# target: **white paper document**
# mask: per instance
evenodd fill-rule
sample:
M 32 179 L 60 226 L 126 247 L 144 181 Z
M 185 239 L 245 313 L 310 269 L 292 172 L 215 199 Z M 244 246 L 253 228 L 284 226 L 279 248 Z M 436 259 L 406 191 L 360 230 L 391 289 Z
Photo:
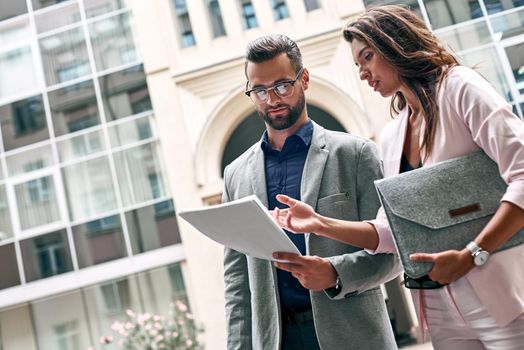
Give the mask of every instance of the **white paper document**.
M 187 210 L 179 210 L 178 215 L 184 219 L 202 233 L 213 240 L 223 245 L 253 257 L 269 260 L 274 260 L 271 253 L 278 252 L 288 252 L 300 254 L 297 248 L 282 229 L 274 220 L 269 212 L 256 196 L 252 195 L 241 199 L 223 204 Z

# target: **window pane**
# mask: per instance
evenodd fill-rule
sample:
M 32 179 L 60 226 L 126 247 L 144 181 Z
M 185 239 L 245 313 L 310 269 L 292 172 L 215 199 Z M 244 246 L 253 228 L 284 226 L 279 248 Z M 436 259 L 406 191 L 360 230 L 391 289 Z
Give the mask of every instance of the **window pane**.
M 15 252 L 14 245 L 13 243 L 1 246 L 0 247 L 0 289 L 8 288 L 20 284 L 20 279 L 18 269 L 18 265 Z
M 38 345 L 38 349 L 45 350 L 65 350 L 88 349 L 90 345 L 95 344 L 89 340 L 89 336 L 87 318 L 81 292 L 77 290 L 69 293 L 51 297 L 31 303 L 32 307 L 36 337 L 36 341 Z
M 168 192 L 166 188 L 163 173 L 163 168 L 159 159 L 158 150 L 155 144 L 149 144 L 118 152 L 114 154 L 115 165 L 122 198 L 123 205 L 126 206 L 137 204 L 153 199 L 167 196 Z
M 63 135 L 72 132 L 78 131 L 96 125 L 100 123 L 99 114 L 95 92 L 92 79 L 84 82 L 49 92 L 49 100 L 55 134 L 57 136 Z
M 423 0 L 433 29 L 435 29 L 474 19 L 482 16 L 482 12 L 478 0 L 459 1 L 451 2 L 447 0 Z
M 87 18 L 88 17 L 92 17 L 105 14 L 113 11 L 127 7 L 127 4 L 125 0 L 84 0 L 84 5 Z
M 478 66 L 478 71 L 490 82 L 503 97 L 511 102 L 512 98 L 509 85 L 503 71 L 502 64 L 500 61 L 495 48 L 491 47 L 489 48 L 467 53 L 469 54 L 461 55 L 466 65 L 471 67 Z
M 273 11 L 273 15 L 275 20 L 280 20 L 289 17 L 289 14 L 287 6 L 285 0 L 271 0 L 272 4 Z
M 109 261 L 127 256 L 120 219 L 118 215 L 112 216 L 92 221 L 73 227 L 73 234 L 78 260 L 79 267 L 82 268 Z
M 40 39 L 40 45 L 45 76 L 47 85 L 52 85 L 81 77 L 91 73 L 87 51 L 85 37 L 82 28 L 75 28 L 64 32 Z
M 84 290 L 85 299 L 92 331 L 92 336 L 98 343 L 98 339 L 111 333 L 111 327 L 114 322 L 126 319 L 126 310 L 130 309 L 137 313 L 141 312 L 140 296 L 138 288 L 137 281 L 135 276 L 131 276 L 126 278 L 112 281 L 86 288 Z M 121 349 L 116 347 L 109 347 L 112 345 L 107 345 L 102 349 Z
M 476 23 L 465 25 L 458 28 L 453 28 L 449 30 L 440 31 L 435 35 L 450 46 L 452 50 L 457 51 L 478 46 L 492 42 L 492 38 L 489 32 L 486 21 L 482 21 Z
M 22 20 L 17 20 L 13 22 L 7 24 L 3 23 L 0 26 L 0 47 L 2 47 L 2 51 L 11 46 L 18 45 L 22 45 L 25 43 L 29 44 L 31 39 L 31 32 L 28 19 L 24 19 Z
M 318 0 L 304 0 L 305 7 L 307 12 L 320 8 L 320 6 Z
M 524 6 L 524 0 L 510 0 L 512 1 L 504 0 L 484 0 L 484 1 L 488 14 L 493 14 L 506 10 L 521 6 Z
M 80 11 L 77 1 L 72 3 L 58 8 L 35 16 L 35 22 L 38 33 L 42 33 L 50 30 L 68 25 L 74 23 L 79 22 L 81 18 Z
M 506 52 L 515 80 L 517 84 L 517 88 L 520 94 L 524 94 L 524 42 L 513 46 L 506 47 Z
M 4 146 L 4 150 L 9 150 L 34 143 L 40 141 L 45 140 L 49 138 L 45 113 L 41 94 L 22 100 L 17 101 L 7 105 L 0 106 L 0 121 Z
M 173 0 L 174 5 L 175 9 L 175 13 L 177 17 L 177 22 L 178 28 L 181 38 L 181 47 L 187 47 L 193 46 L 196 44 L 192 29 L 191 23 L 188 12 L 186 2 L 185 0 Z
M 137 61 L 137 56 L 130 23 L 130 17 L 128 13 L 116 16 L 93 23 L 89 25 L 89 30 L 92 43 L 96 66 L 98 71 L 125 64 L 131 63 Z
M 422 19 L 423 17 L 417 0 L 364 0 L 364 4 L 366 8 L 374 6 L 382 5 L 386 5 L 399 4 L 406 5 L 408 8 L 416 13 L 418 17 Z
M 13 237 L 13 233 L 11 225 L 10 212 L 5 187 L 4 185 L 0 185 L 0 241 Z
M 217 0 L 206 0 L 208 9 L 208 14 L 210 19 L 212 31 L 214 37 L 224 36 L 226 33 L 224 26 L 223 20 L 219 4 Z
M 125 214 L 128 229 L 132 247 L 133 254 L 136 254 L 171 245 L 176 244 L 181 242 L 178 226 L 176 219 L 172 200 L 162 202 L 130 211 Z
M 491 22 L 495 33 L 501 33 L 503 39 L 514 36 L 519 35 L 524 33 L 524 8 L 522 10 L 501 16 L 494 17 L 490 17 Z
M 24 230 L 30 228 L 55 222 L 60 220 L 60 216 L 57 203 L 54 181 L 52 176 L 47 176 L 20 184 L 15 186 L 15 190 L 17 201 L 21 228 Z
M 179 300 L 185 303 L 189 306 L 187 302 L 187 295 L 179 263 L 177 263 L 138 274 L 138 277 L 144 301 L 145 309 L 149 312 L 162 314 L 166 314 L 170 304 L 174 300 Z M 156 287 L 161 285 L 163 288 Z
M 109 128 L 109 132 L 110 140 L 112 147 L 116 147 L 144 140 L 153 137 L 153 133 L 151 127 L 152 119 L 150 116 L 146 116 L 123 123 L 115 125 Z
M 24 263 L 24 268 L 26 279 L 28 282 L 48 277 L 67 272 L 72 270 L 72 265 L 69 246 L 65 229 L 55 232 L 27 239 L 20 242 L 20 246 Z
M 27 8 L 26 1 L 22 0 L 11 0 L 7 1 L 0 1 L 0 21 L 26 13 L 28 12 Z
M 11 155 L 6 157 L 7 169 L 10 176 L 26 173 L 52 166 L 54 163 L 52 150 L 50 145 L 46 145 L 44 146 L 32 149 Z
M 35 10 L 47 7 L 64 2 L 65 1 L 70 1 L 68 0 L 32 0 L 33 6 L 33 10 Z M 75 2 L 78 0 L 71 0 L 72 2 L 74 1 Z
M 254 8 L 252 2 L 249 0 L 240 0 L 241 16 L 242 14 L 244 28 L 247 29 L 253 28 L 258 26 Z
M 108 160 L 105 156 L 63 168 L 63 175 L 66 187 L 66 192 L 70 210 L 71 220 L 77 220 L 89 217 L 116 209 L 117 204 Z
M 63 162 L 75 159 L 81 157 L 100 152 L 106 149 L 105 142 L 103 136 L 102 131 L 98 130 L 92 132 L 79 135 L 73 137 L 59 142 L 57 144 L 58 151 L 60 159 Z
M 0 98 L 2 98 L 19 94 L 36 89 L 38 86 L 36 76 L 36 71 L 31 49 L 29 45 L 6 52 L 0 54 Z
M 103 99 L 106 118 L 109 121 L 114 120 L 142 112 L 151 110 L 152 108 L 145 75 L 141 64 L 128 69 L 103 76 L 99 78 L 101 91 Z

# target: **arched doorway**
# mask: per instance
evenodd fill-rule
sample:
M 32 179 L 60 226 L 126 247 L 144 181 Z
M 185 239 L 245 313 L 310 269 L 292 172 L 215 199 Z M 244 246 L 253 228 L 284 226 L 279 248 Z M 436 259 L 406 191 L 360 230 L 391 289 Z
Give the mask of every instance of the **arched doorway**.
M 265 129 L 264 123 L 258 115 L 257 112 L 253 112 L 244 119 L 236 128 L 227 142 L 222 156 L 221 165 L 221 173 L 222 175 L 226 166 L 239 156 L 252 145 L 260 139 Z M 338 120 L 322 109 L 308 103 L 308 114 L 311 119 L 326 129 L 338 131 L 347 131 Z

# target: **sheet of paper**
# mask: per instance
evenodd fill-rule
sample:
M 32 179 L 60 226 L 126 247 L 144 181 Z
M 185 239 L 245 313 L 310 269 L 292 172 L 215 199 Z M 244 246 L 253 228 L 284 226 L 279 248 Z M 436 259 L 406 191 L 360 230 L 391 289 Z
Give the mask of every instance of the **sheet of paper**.
M 272 252 L 289 252 L 300 254 L 297 248 L 274 220 L 269 212 L 263 205 L 256 196 L 252 195 L 241 199 L 223 204 L 187 210 L 179 210 L 177 214 L 206 236 L 223 245 L 253 257 L 269 260 L 276 260 L 272 258 Z

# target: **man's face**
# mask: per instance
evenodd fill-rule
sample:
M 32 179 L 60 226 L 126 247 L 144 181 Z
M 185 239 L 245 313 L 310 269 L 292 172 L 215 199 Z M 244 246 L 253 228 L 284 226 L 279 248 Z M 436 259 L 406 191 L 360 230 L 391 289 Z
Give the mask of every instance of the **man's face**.
M 266 101 L 262 102 L 255 99 L 255 103 L 258 113 L 269 127 L 276 130 L 282 130 L 287 129 L 294 125 L 304 112 L 305 104 L 305 100 L 304 91 L 307 86 L 307 70 L 298 78 L 293 87 L 293 91 L 289 96 L 283 97 L 279 96 L 272 89 L 268 91 L 268 97 Z M 259 88 L 270 88 L 280 82 L 295 80 L 296 74 L 290 61 L 285 52 L 270 60 L 259 63 L 248 62 L 246 73 L 249 80 L 249 84 L 248 89 Z

